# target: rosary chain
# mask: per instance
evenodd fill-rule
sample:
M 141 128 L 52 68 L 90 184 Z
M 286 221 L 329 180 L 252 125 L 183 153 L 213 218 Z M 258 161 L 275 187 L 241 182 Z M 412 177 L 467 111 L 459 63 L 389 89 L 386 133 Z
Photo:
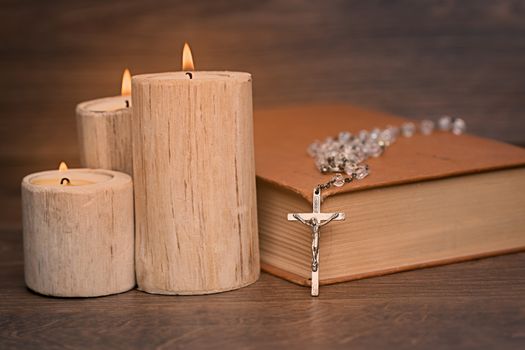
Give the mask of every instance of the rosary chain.
M 311 296 L 319 296 L 319 242 L 320 228 L 333 220 L 345 220 L 345 213 L 321 213 L 321 191 L 333 187 L 341 187 L 356 180 L 363 180 L 369 173 L 369 167 L 364 162 L 370 157 L 377 157 L 383 154 L 386 148 L 392 144 L 400 132 L 403 137 L 411 137 L 417 128 L 413 122 L 406 122 L 400 128 L 394 127 L 388 127 L 382 130 L 376 128 L 370 132 L 363 130 L 357 135 L 353 135 L 348 132 L 341 132 L 337 138 L 328 137 L 324 143 L 317 141 L 310 145 L 307 150 L 308 154 L 315 159 L 318 170 L 323 174 L 334 171 L 335 175 L 328 181 L 318 184 L 314 189 L 314 194 L 312 199 L 313 209 L 312 213 L 304 214 L 288 214 L 288 221 L 298 221 L 312 228 L 312 273 Z M 438 123 L 440 131 L 451 131 L 456 135 L 462 134 L 466 127 L 465 122 L 459 118 L 453 119 L 446 116 L 440 119 Z M 434 128 L 434 122 L 426 120 L 421 123 L 420 129 L 422 134 L 430 135 Z M 308 219 L 301 216 L 308 215 Z M 346 172 L 346 176 L 341 173 Z
M 336 179 L 337 175 L 332 178 L 332 179 L 325 183 L 318 184 L 316 187 L 316 192 L 318 192 L 320 190 L 324 190 L 329 188 L 337 182 L 338 180 Z M 344 181 L 344 183 L 336 187 L 340 187 L 345 184 L 352 182 L 355 178 L 357 176 L 353 175 L 348 177 L 343 177 L 342 181 Z
M 315 193 L 319 194 L 321 190 L 327 189 L 333 186 L 340 187 L 355 180 L 361 180 L 369 174 L 369 166 L 364 163 L 367 158 L 380 156 L 395 141 L 399 134 L 405 137 L 411 137 L 419 129 L 423 135 L 430 135 L 434 130 L 436 122 L 428 120 L 423 120 L 418 128 L 411 122 L 406 122 L 400 127 L 390 126 L 382 130 L 377 128 L 370 131 L 362 130 L 356 135 L 346 132 L 342 132 L 335 138 L 330 137 L 323 143 L 316 141 L 308 147 L 307 153 L 315 159 L 319 171 L 323 174 L 331 172 L 337 173 L 327 182 L 318 184 L 315 188 Z M 440 131 L 449 131 L 456 135 L 462 134 L 466 128 L 466 124 L 463 119 L 442 116 L 437 123 Z M 343 176 L 342 172 L 347 173 L 347 177 Z

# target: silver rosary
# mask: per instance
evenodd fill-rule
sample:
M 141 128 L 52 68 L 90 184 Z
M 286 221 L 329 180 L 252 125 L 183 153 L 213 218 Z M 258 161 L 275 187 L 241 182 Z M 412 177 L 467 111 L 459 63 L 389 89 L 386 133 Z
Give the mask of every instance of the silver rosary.
M 336 173 L 328 182 L 319 184 L 314 188 L 312 201 L 313 209 L 311 213 L 290 213 L 287 217 L 289 221 L 297 221 L 311 228 L 312 233 L 311 258 L 311 296 L 319 296 L 319 248 L 320 228 L 335 220 L 336 221 L 345 220 L 345 213 L 321 213 L 321 191 L 332 186 L 341 187 L 353 181 L 363 179 L 370 174 L 368 165 L 364 162 L 369 158 L 381 156 L 388 146 L 393 144 L 400 135 L 404 137 L 411 137 L 418 131 L 424 135 L 431 135 L 435 128 L 435 123 L 430 120 L 422 120 L 417 128 L 413 122 L 405 122 L 401 127 L 389 126 L 384 129 L 363 130 L 354 135 L 346 131 L 339 133 L 337 138 L 329 137 L 323 142 L 316 141 L 307 148 L 307 152 L 315 161 L 315 165 L 322 174 Z M 466 131 L 466 124 L 463 119 L 444 116 L 438 120 L 438 130 L 446 132 L 451 132 L 456 135 L 460 135 Z

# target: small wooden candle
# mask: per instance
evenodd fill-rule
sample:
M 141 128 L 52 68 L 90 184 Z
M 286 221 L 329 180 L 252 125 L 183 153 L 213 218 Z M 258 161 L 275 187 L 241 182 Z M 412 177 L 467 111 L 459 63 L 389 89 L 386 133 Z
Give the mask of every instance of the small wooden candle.
M 46 171 L 26 176 L 22 182 L 23 228 L 25 271 L 26 284 L 30 289 L 45 295 L 65 297 L 94 297 L 127 291 L 135 286 L 134 261 L 134 234 L 132 182 L 129 175 L 118 172 L 106 170 L 76 169 L 70 170 Z
M 76 111 L 81 161 L 82 167 L 110 169 L 123 172 L 132 175 L 131 119 L 131 77 L 127 68 L 123 75 L 121 96 L 104 98 L 81 103 L 77 106 Z
M 134 76 L 132 81 L 133 117 L 133 145 L 136 223 L 136 270 L 139 289 L 150 293 L 171 294 L 203 294 L 227 291 L 245 286 L 256 281 L 260 272 L 257 228 L 253 134 L 251 77 L 248 73 L 195 71 L 153 74 Z

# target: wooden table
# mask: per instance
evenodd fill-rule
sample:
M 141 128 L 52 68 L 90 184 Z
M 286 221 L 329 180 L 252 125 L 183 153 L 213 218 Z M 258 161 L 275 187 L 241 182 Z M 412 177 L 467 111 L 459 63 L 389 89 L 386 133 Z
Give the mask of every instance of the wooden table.
M 187 39 L 192 46 L 197 69 L 232 69 L 253 72 L 255 108 L 303 102 L 339 101 L 353 103 L 421 119 L 445 112 L 467 119 L 470 132 L 525 146 L 524 110 L 525 62 L 523 3 L 512 1 L 427 1 L 423 2 L 365 1 L 202 1 L 142 0 L 73 2 L 64 0 L 4 2 L 0 16 L 0 115 L 0 328 L 0 349 L 19 348 L 110 348 L 114 349 L 191 347 L 196 348 L 406 348 L 525 349 L 525 253 L 517 254 L 323 287 L 320 298 L 309 298 L 309 290 L 265 274 L 256 284 L 236 292 L 199 297 L 174 297 L 149 295 L 135 291 L 98 299 L 60 299 L 41 297 L 24 287 L 20 216 L 20 181 L 23 175 L 57 166 L 61 159 L 78 166 L 74 111 L 77 102 L 118 93 L 120 75 L 126 65 L 134 74 L 179 69 L 181 45 Z
M 516 254 L 322 287 L 321 297 L 310 298 L 308 288 L 298 286 L 264 273 L 257 283 L 241 290 L 206 296 L 162 296 L 133 291 L 113 296 L 89 299 L 67 299 L 44 297 L 31 292 L 24 286 L 21 233 L 18 229 L 0 233 L 0 349 L 18 348 L 51 349 L 76 348 L 141 349 L 200 348 L 234 349 L 346 348 L 380 349 L 407 348 L 522 349 L 525 344 L 525 253 Z

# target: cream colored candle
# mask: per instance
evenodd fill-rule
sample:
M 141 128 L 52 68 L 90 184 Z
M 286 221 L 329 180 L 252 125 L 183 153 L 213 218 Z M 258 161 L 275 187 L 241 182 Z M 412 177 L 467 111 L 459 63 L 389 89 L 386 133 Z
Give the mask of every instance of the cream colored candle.
M 121 171 L 131 175 L 132 171 L 131 121 L 131 79 L 129 71 L 126 69 L 123 76 L 121 96 L 104 98 L 81 103 L 77 106 L 76 110 L 81 162 L 82 166 L 89 168 L 100 168 Z
M 251 75 L 247 73 L 194 71 L 153 74 L 134 76 L 132 81 L 133 117 L 133 145 L 136 223 L 136 267 L 138 287 L 145 292 L 167 294 L 204 294 L 232 290 L 255 282 L 259 276 L 259 257 L 257 229 L 253 135 Z
M 25 279 L 28 288 L 45 295 L 67 297 L 91 297 L 112 294 L 126 291 L 135 287 L 134 260 L 134 234 L 132 182 L 130 176 L 123 173 L 107 170 L 77 169 L 67 169 L 36 173 L 26 176 L 22 182 L 24 260 Z

